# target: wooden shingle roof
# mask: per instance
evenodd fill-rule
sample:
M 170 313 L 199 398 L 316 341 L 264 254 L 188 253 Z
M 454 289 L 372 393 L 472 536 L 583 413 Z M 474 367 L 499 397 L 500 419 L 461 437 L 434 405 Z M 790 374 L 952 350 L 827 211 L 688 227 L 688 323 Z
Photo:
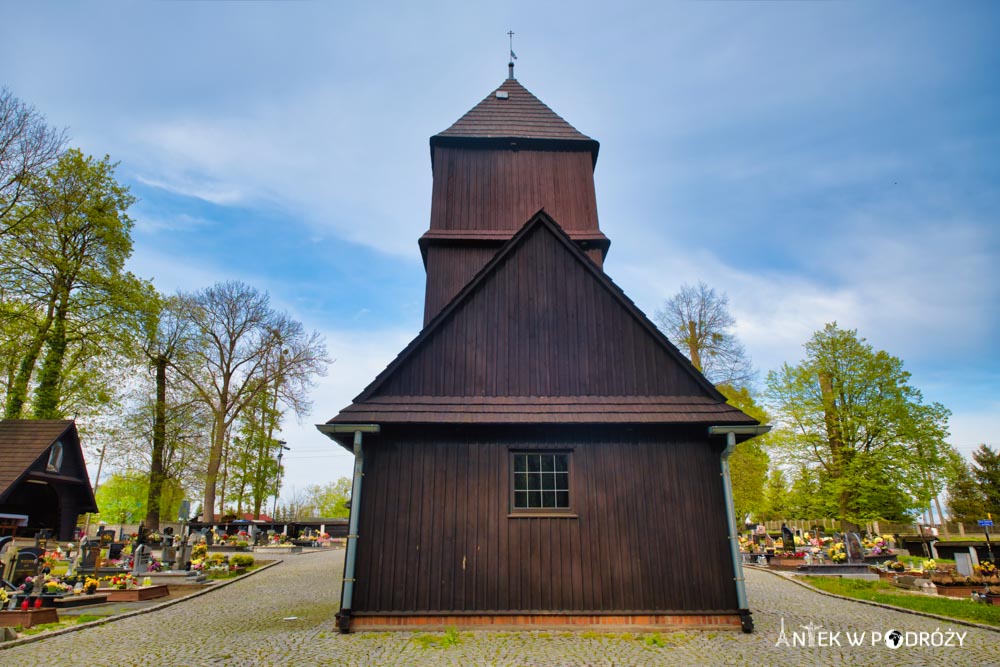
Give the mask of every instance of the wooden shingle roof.
M 97 511 L 85 465 L 75 422 L 71 420 L 2 420 L 0 424 L 0 502 L 25 478 L 43 476 L 58 482 L 70 484 L 81 500 L 80 511 Z M 62 442 L 64 450 L 62 471 L 49 473 L 44 471 L 50 449 L 57 441 Z
M 24 475 L 42 456 L 46 455 L 51 445 L 63 435 L 74 423 L 69 420 L 0 420 L 0 496 L 4 495 L 10 487 Z
M 521 85 L 516 79 L 506 79 L 502 85 L 464 115 L 450 127 L 437 135 L 442 137 L 511 138 L 558 139 L 569 140 L 592 140 L 587 136 L 582 134 Z M 502 98 L 504 92 L 508 97 Z
M 580 132 L 541 101 L 515 79 L 506 79 L 500 86 L 448 128 L 430 139 L 432 159 L 435 146 L 489 145 L 529 149 L 533 147 L 548 148 L 558 147 L 565 150 L 582 150 L 591 152 L 595 164 L 599 148 L 599 143 Z
M 532 218 L 359 396 L 330 422 L 492 424 L 757 424 L 755 420 L 726 403 L 725 399 L 660 332 L 625 294 L 579 249 L 554 220 L 541 211 Z

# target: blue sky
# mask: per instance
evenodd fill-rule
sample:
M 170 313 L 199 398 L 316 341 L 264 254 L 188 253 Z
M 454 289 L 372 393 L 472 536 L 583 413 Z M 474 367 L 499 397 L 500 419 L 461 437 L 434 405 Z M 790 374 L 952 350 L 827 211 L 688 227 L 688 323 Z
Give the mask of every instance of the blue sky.
M 684 283 L 702 280 L 728 293 L 740 335 L 761 373 L 802 357 L 802 345 L 813 331 L 834 320 L 905 361 L 924 397 L 952 409 L 951 441 L 968 454 L 980 441 L 1000 446 L 1000 351 L 995 343 L 1000 317 L 1000 76 L 1000 6 L 989 2 L 935 3 L 597 3 L 340 3 L 304 2 L 5 3 L 0 24 L 0 82 L 69 131 L 73 146 L 120 161 L 118 175 L 138 197 L 132 270 L 168 292 L 235 278 L 269 291 L 274 303 L 325 335 L 335 363 L 314 394 L 314 414 L 284 430 L 290 445 L 285 493 L 350 473 L 350 456 L 336 451 L 311 425 L 333 417 L 418 331 L 422 320 L 423 270 L 415 240 L 428 227 L 431 180 L 428 141 L 498 86 L 506 76 L 507 30 L 514 29 L 518 80 L 569 122 L 602 144 L 595 176 L 601 227 L 613 241 L 605 270 L 649 315 Z

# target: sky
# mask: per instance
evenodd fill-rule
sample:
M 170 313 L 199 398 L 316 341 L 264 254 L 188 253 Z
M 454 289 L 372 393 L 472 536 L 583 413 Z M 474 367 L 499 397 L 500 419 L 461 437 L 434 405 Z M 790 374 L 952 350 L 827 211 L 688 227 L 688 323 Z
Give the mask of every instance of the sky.
M 166 293 L 197 290 L 222 280 L 241 280 L 269 293 L 273 304 L 324 335 L 333 364 L 314 390 L 312 413 L 286 424 L 282 436 L 289 444 L 282 497 L 351 474 L 352 457 L 314 429 L 347 405 L 421 329 L 424 273 L 416 240 L 429 225 L 431 178 L 428 141 L 497 88 L 507 75 L 508 30 L 513 30 L 517 80 L 577 129 L 602 143 L 595 175 L 601 229 L 613 241 L 604 269 L 650 317 L 682 284 L 703 281 L 728 295 L 738 332 L 760 373 L 801 360 L 810 334 L 833 320 L 904 361 L 922 395 L 951 409 L 950 442 L 967 455 L 981 443 L 1000 446 L 1000 282 L 995 274 L 1000 258 L 1000 5 L 993 2 L 821 2 L 475 3 L 466 1 L 429 3 L 237 2 L 4 3 L 0 9 L 0 83 L 45 114 L 50 124 L 67 128 L 73 147 L 118 161 L 117 176 L 137 197 L 131 270 Z

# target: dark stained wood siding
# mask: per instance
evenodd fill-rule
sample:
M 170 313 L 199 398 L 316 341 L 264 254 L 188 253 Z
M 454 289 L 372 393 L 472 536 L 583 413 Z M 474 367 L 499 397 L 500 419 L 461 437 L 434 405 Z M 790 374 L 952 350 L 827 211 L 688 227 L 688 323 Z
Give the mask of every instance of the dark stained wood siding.
M 387 379 L 374 395 L 471 396 L 704 396 L 704 388 L 584 263 L 547 226 L 539 225 L 528 232 L 515 252 L 511 252 L 477 287 Z
M 533 214 L 543 207 L 572 237 L 574 232 L 599 231 L 591 155 L 585 152 L 489 150 L 475 150 L 456 148 L 438 148 L 435 153 L 430 229 L 435 230 L 479 230 L 516 232 Z
M 428 267 L 425 297 L 424 321 L 425 325 L 477 274 L 496 253 L 499 248 L 499 244 L 483 246 L 432 246 L 426 250 L 426 262 Z
M 735 610 L 737 604 L 728 547 L 719 465 L 720 449 L 700 439 L 696 431 L 636 429 L 578 428 L 494 429 L 490 433 L 439 429 L 406 435 L 387 430 L 382 437 L 367 440 L 354 611 L 363 612 L 601 611 L 606 612 Z M 571 504 L 577 518 L 509 518 L 509 454 L 510 450 L 572 448 Z

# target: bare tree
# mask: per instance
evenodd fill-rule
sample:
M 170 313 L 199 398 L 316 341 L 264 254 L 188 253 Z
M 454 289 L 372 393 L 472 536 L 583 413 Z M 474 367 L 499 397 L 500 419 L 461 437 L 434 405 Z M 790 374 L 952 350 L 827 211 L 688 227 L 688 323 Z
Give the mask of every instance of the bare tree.
M 307 335 L 300 323 L 270 308 L 268 295 L 240 282 L 225 282 L 181 298 L 181 311 L 191 324 L 194 342 L 189 353 L 174 366 L 210 412 L 214 421 L 206 474 L 203 511 L 205 520 L 211 520 L 216 505 L 216 491 L 226 439 L 232 424 L 249 405 L 275 383 L 275 373 L 282 374 L 280 400 L 301 416 L 309 407 L 308 392 L 315 376 L 324 374 L 329 361 L 323 342 L 317 334 Z M 279 366 L 267 362 L 280 354 L 284 362 Z M 282 349 L 288 349 L 290 354 L 282 355 Z
M 147 504 L 146 525 L 150 530 L 158 530 L 160 518 L 160 500 L 164 484 L 167 479 L 164 457 L 167 453 L 167 414 L 168 410 L 167 395 L 167 369 L 180 353 L 189 346 L 191 323 L 180 314 L 180 297 L 173 297 L 162 300 L 158 313 L 150 316 L 144 324 L 145 339 L 142 351 L 155 374 L 155 397 L 152 428 L 152 443 Z
M 16 208 L 22 203 L 29 188 L 31 177 L 40 175 L 55 162 L 62 150 L 66 140 L 65 130 L 60 130 L 50 126 L 39 112 L 16 97 L 5 87 L 0 87 L 0 235 L 18 225 L 30 211 L 30 207 Z
M 693 364 L 714 384 L 725 384 L 735 387 L 746 387 L 754 381 L 755 372 L 743 346 L 732 332 L 735 321 L 728 308 L 728 296 L 709 287 L 702 281 L 695 286 L 686 284 L 656 312 L 655 319 L 664 332 L 685 352 Z

